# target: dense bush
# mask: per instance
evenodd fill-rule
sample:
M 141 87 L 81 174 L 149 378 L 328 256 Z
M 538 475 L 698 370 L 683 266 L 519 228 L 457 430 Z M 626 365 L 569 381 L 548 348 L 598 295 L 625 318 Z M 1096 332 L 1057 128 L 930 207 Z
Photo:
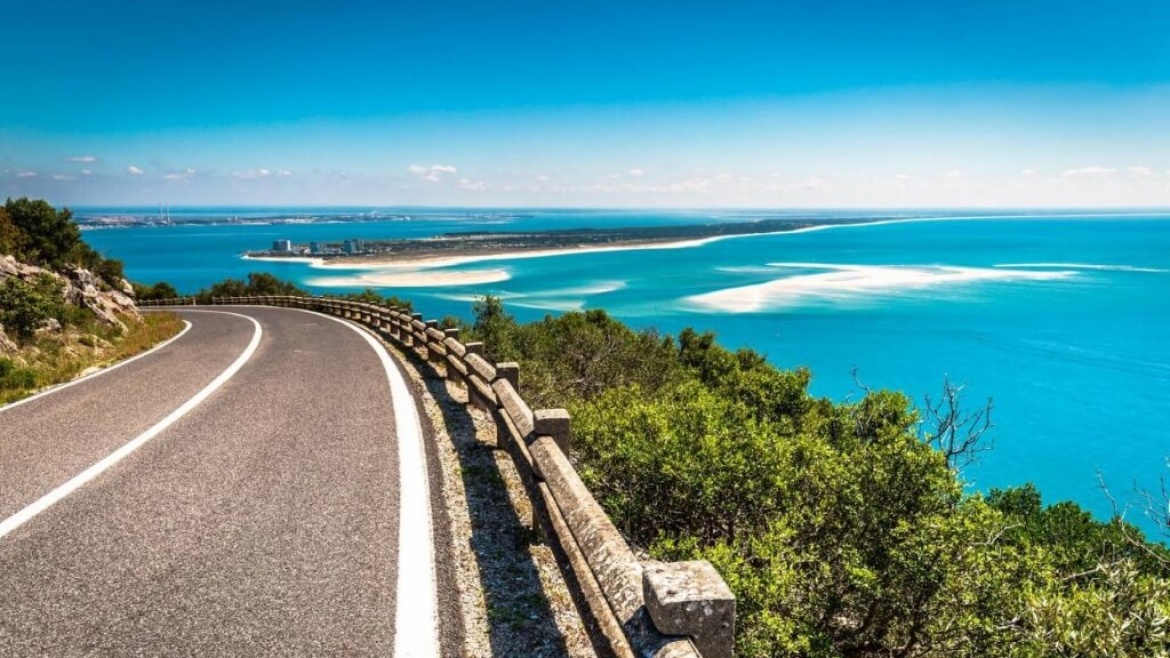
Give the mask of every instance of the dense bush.
M 148 285 L 137 283 L 132 284 L 136 299 L 139 301 L 160 300 L 169 300 L 178 298 L 180 293 L 170 284 L 166 282 L 158 282 L 152 285 Z
M 61 283 L 48 276 L 42 276 L 39 280 L 31 284 L 14 277 L 6 278 L 0 285 L 0 324 L 21 339 L 26 340 L 32 337 L 37 328 L 50 318 L 65 319 L 65 312 L 61 294 Z
M 0 255 L 19 254 L 23 253 L 25 238 L 23 233 L 16 225 L 8 215 L 6 207 L 0 207 Z
M 204 304 L 211 303 L 212 299 L 218 297 L 269 296 L 306 296 L 308 293 L 291 283 L 282 280 L 269 273 L 249 273 L 246 280 L 228 278 L 214 284 L 200 291 L 196 295 L 199 302 Z
M 521 325 L 505 312 L 498 298 L 488 297 L 474 305 L 475 323 L 467 328 L 469 335 L 484 342 L 488 355 L 495 361 L 519 361 L 524 372 L 524 396 L 531 404 L 560 406 L 573 399 L 590 399 L 607 390 L 625 385 L 636 385 L 653 392 L 679 378 L 683 371 L 677 359 L 677 349 L 672 339 L 651 331 L 636 332 L 599 309 L 548 317 L 536 323 Z
M 79 228 L 72 220 L 72 213 L 67 209 L 58 211 L 45 201 L 22 198 L 14 200 L 9 198 L 4 207 L 10 222 L 21 232 L 20 252 L 16 254 L 19 259 L 36 264 L 58 269 L 67 264 L 68 258 L 82 242 Z
M 9 198 L 0 213 L 0 254 L 14 255 L 20 261 L 59 271 L 67 267 L 80 267 L 92 271 L 111 287 L 118 287 L 124 277 L 122 262 L 105 258 L 82 240 L 80 229 L 72 219 L 72 212 L 67 209 L 57 210 L 44 200 L 14 199 Z
M 494 359 L 520 361 L 523 395 L 536 406 L 567 406 L 574 416 L 574 458 L 591 489 L 627 537 L 660 559 L 708 559 L 718 567 L 738 597 L 737 655 L 854 657 L 903 656 L 1167 656 L 1170 648 L 1169 552 L 1120 519 L 1100 523 L 1072 502 L 1045 507 L 1032 485 L 983 495 L 965 493 L 955 463 L 929 442 L 930 434 L 909 398 L 889 391 L 868 391 L 856 402 L 836 403 L 808 395 L 809 371 L 780 372 L 753 350 L 728 351 L 717 344 L 713 334 L 684 330 L 676 340 L 650 331 L 635 332 L 600 311 L 575 312 L 520 325 L 490 296 L 474 305 L 475 322 L 465 329 Z

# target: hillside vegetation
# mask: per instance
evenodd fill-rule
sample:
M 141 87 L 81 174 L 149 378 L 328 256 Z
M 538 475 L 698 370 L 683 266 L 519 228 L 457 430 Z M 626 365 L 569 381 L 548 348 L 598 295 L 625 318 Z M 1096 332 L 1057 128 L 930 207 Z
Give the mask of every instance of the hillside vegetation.
M 493 361 L 520 361 L 522 395 L 535 407 L 567 407 L 573 415 L 574 460 L 592 491 L 630 541 L 660 560 L 709 559 L 721 571 L 738 598 L 737 655 L 748 657 L 843 657 L 1137 658 L 1170 656 L 1170 551 L 1119 517 L 1101 522 L 1071 501 L 1047 506 L 1033 485 L 973 494 L 964 489 L 961 469 L 980 447 L 988 410 L 964 410 L 961 389 L 945 384 L 940 403 L 917 408 L 903 393 L 862 389 L 857 400 L 838 403 L 809 395 L 809 370 L 781 371 L 752 350 L 730 351 L 718 345 L 713 334 L 686 329 L 677 336 L 633 330 L 599 310 L 569 313 L 526 324 L 517 323 L 498 299 L 487 297 L 473 306 L 474 322 L 462 324 L 465 337 L 482 341 Z M 305 294 L 264 274 L 216 285 L 200 294 Z M 368 291 L 349 296 L 373 302 L 403 302 Z
M 9 199 L 0 210 L 0 405 L 22 397 L 37 389 L 71 379 L 89 368 L 116 361 L 139 352 L 177 333 L 183 324 L 171 314 L 138 315 L 131 288 L 123 277 L 121 262 L 103 257 L 82 240 L 80 231 L 68 210 L 57 210 L 43 200 Z
M 986 427 L 980 414 L 963 411 L 958 390 L 951 386 L 924 417 L 903 393 L 865 390 L 857 401 L 837 403 L 808 394 L 809 370 L 780 371 L 753 350 L 730 351 L 716 344 L 713 334 L 684 330 L 677 338 L 629 328 L 599 310 L 571 313 L 519 325 L 495 298 L 476 303 L 470 337 L 481 339 L 493 360 L 520 361 L 523 395 L 534 406 L 567 406 L 573 416 L 575 458 L 588 485 L 625 534 L 657 559 L 708 559 L 717 566 L 739 599 L 738 654 L 742 656 L 904 657 L 917 656 L 1022 657 L 1145 657 L 1170 655 L 1170 552 L 1119 518 L 1100 523 L 1071 501 L 1046 507 L 1033 485 L 981 494 L 965 494 L 960 470 Z

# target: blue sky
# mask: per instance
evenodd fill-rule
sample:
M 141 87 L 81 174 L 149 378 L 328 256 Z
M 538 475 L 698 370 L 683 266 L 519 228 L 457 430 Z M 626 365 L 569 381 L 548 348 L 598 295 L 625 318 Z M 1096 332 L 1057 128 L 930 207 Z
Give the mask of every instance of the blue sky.
M 253 204 L 854 207 L 975 206 L 1169 206 L 1170 195 L 1170 4 L 1161 0 L 1093 2 L 935 0 L 931 2 L 482 2 L 470 3 L 145 1 L 31 3 L 1 0 L 0 55 L 5 71 L 0 92 L 0 194 L 42 196 L 60 204 Z

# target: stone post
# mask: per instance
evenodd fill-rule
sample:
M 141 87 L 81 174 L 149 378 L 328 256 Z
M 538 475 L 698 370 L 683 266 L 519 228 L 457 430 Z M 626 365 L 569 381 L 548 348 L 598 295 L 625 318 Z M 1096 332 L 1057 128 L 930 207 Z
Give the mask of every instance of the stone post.
M 570 456 L 571 439 L 570 414 L 564 409 L 542 409 L 534 411 L 534 436 L 541 436 L 546 435 L 552 438 L 566 458 Z
M 497 379 L 502 379 L 508 381 L 516 392 L 520 394 L 519 375 L 519 364 L 515 362 L 504 362 L 496 364 Z
M 643 566 L 643 591 L 646 608 L 656 628 L 663 634 L 689 636 L 703 658 L 733 658 L 736 600 L 726 583 L 709 561 L 702 560 L 676 563 L 651 563 Z

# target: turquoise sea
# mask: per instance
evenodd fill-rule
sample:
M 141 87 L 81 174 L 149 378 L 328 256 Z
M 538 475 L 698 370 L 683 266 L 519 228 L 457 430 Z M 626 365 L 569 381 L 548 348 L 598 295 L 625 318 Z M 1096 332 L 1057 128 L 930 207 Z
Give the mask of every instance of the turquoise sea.
M 781 367 L 810 366 L 814 393 L 840 399 L 859 396 L 852 371 L 868 386 L 901 389 L 916 399 L 938 390 L 945 375 L 966 386 L 970 406 L 994 397 L 995 448 L 966 471 L 966 478 L 980 490 L 1035 481 L 1049 502 L 1072 498 L 1104 518 L 1112 511 L 1098 478 L 1123 502 L 1134 500 L 1134 484 L 1154 490 L 1170 469 L 1170 214 L 965 216 L 901 212 L 918 220 L 729 239 L 674 249 L 648 249 L 528 258 L 475 260 L 432 269 L 320 269 L 304 263 L 245 261 L 242 251 L 267 248 L 276 239 L 335 241 L 350 238 L 424 237 L 452 231 L 663 225 L 790 216 L 890 218 L 891 213 L 713 212 L 361 209 L 215 209 L 171 209 L 176 225 L 88 230 L 84 237 L 107 255 L 124 260 L 129 277 L 146 282 L 165 280 L 188 292 L 222 278 L 263 269 L 321 292 L 377 287 L 411 299 L 426 316 L 470 315 L 470 300 L 485 293 L 499 295 L 522 320 L 574 309 L 602 307 L 635 326 L 652 326 L 672 332 L 687 326 L 715 330 L 726 346 L 752 346 Z M 158 214 L 155 210 L 76 209 L 81 218 Z M 1126 517 L 1142 523 L 1136 509 Z

